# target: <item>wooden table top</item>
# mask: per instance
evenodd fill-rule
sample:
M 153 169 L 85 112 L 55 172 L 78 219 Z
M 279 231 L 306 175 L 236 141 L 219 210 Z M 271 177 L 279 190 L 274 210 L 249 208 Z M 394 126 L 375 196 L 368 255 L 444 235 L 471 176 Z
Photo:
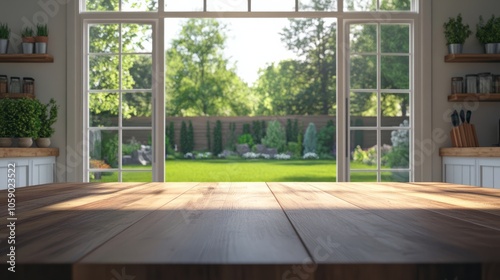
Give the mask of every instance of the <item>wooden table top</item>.
M 47 279 L 291 279 L 500 279 L 500 190 L 441 183 L 263 183 L 60 183 L 16 189 L 15 226 L 15 273 L 8 271 L 10 246 L 5 240 L 13 233 L 6 230 L 8 219 L 7 191 L 0 191 L 0 219 L 3 225 L 0 231 L 0 279 L 33 279 L 42 274 Z

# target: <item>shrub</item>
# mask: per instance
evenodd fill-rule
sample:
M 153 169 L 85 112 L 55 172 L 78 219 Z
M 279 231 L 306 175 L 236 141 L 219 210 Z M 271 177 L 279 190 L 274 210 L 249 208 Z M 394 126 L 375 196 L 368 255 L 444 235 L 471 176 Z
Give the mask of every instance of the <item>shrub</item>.
M 192 122 L 190 119 L 189 122 L 187 133 L 187 137 L 188 151 L 192 152 L 194 149 L 194 132 Z
M 293 127 L 291 119 L 287 119 L 286 126 L 286 140 L 287 144 L 289 142 L 295 141 L 293 140 Z
M 300 138 L 302 134 L 299 130 L 298 120 L 296 118 L 293 123 L 292 130 L 291 141 L 296 142 L 298 142 L 298 138 L 300 135 Z
M 187 126 L 184 120 L 181 124 L 180 139 L 180 149 L 181 153 L 185 154 L 189 152 L 190 152 L 188 138 Z
M 122 147 L 122 155 L 131 155 L 133 152 L 138 150 L 141 149 L 141 145 L 136 139 L 132 137 L 129 142 L 128 144 L 123 144 Z M 168 136 L 166 140 L 167 142 L 168 140 Z
M 310 153 L 316 153 L 317 149 L 317 135 L 316 128 L 314 124 L 315 123 L 309 123 L 304 136 L 304 142 L 303 144 L 304 148 L 304 152 L 305 154 Z
M 409 129 L 400 129 L 391 132 L 392 149 L 384 155 L 384 160 L 389 167 L 394 168 L 408 168 L 409 164 Z M 406 120 L 404 120 L 400 127 L 408 127 L 410 123 Z
M 229 123 L 229 134 L 227 144 L 227 148 L 232 151 L 234 151 L 236 147 L 237 140 L 236 133 L 236 125 L 234 122 L 230 122 L 232 123 Z
M 266 145 L 266 146 L 271 148 L 275 148 L 280 152 L 284 152 L 286 145 L 286 137 L 285 132 L 279 121 L 275 120 L 274 121 L 270 121 L 268 126 L 267 128 L 266 135 L 262 140 L 262 144 Z
M 251 134 L 251 129 L 250 124 L 246 123 L 244 124 L 243 125 L 242 130 L 242 134 Z
M 294 142 L 289 142 L 288 145 L 288 151 L 292 153 L 294 157 L 299 158 L 302 156 L 302 148 L 301 144 Z
M 170 142 L 170 138 L 167 136 L 165 138 L 165 151 L 167 155 L 172 155 L 174 152 L 174 150 L 171 146 Z
M 42 107 L 41 103 L 37 99 L 33 99 L 21 98 L 23 99 L 18 99 L 13 102 L 13 108 L 9 108 L 9 112 L 2 112 L 11 116 L 12 132 L 13 136 L 20 138 L 20 137 L 37 138 L 39 131 L 41 127 L 41 121 L 39 117 Z
M 323 155 L 333 155 L 335 145 L 336 135 L 336 128 L 332 120 L 331 120 L 329 121 L 328 121 L 326 126 L 321 129 L 318 134 L 317 145 L 318 154 Z
M 369 165 L 376 165 L 377 163 L 377 150 L 376 146 L 374 146 L 366 150 L 364 150 L 358 145 L 353 152 L 353 161 L 355 162 L 364 164 Z
M 210 150 L 211 150 L 211 136 L 210 127 L 210 123 L 207 119 L 206 129 L 207 145 L 207 149 Z
M 175 147 L 175 131 L 174 122 L 170 122 L 168 129 L 168 137 L 170 141 L 169 140 L 169 145 L 171 149 L 174 149 Z
M 222 133 L 222 124 L 220 120 L 217 120 L 213 131 L 213 146 L 212 151 L 214 155 L 218 155 L 223 152 Z
M 263 135 L 261 122 L 257 120 L 252 122 L 252 133 L 253 143 L 258 144 L 262 143 L 261 142 L 262 136 Z
M 252 135 L 248 134 L 243 134 L 238 137 L 238 144 L 248 144 L 248 145 L 251 149 L 254 145 L 253 139 Z

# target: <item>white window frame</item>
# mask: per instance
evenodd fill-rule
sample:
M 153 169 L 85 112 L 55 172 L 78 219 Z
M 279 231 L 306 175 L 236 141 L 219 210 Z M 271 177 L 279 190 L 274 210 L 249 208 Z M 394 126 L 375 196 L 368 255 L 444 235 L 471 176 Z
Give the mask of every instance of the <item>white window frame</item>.
M 423 181 L 431 176 L 431 158 L 428 151 L 422 147 L 431 137 L 431 126 L 431 119 L 430 112 L 426 110 L 424 104 L 430 104 L 431 96 L 431 75 L 430 66 L 431 42 L 430 35 L 431 27 L 430 18 L 432 5 L 430 0 L 414 0 L 414 12 L 343 12 L 343 1 L 338 1 L 337 11 L 328 12 L 300 11 L 288 12 L 164 12 L 164 0 L 158 0 L 158 12 L 80 12 L 83 8 L 78 1 L 70 1 L 67 6 L 68 19 L 72 18 L 75 20 L 68 20 L 67 36 L 68 40 L 68 71 L 67 82 L 68 94 L 67 105 L 68 115 L 67 136 L 66 181 L 86 181 L 85 168 L 88 164 L 87 153 L 88 143 L 85 134 L 85 111 L 83 107 L 85 103 L 84 94 L 84 36 L 83 32 L 84 22 L 89 20 L 144 21 L 156 21 L 154 56 L 159 61 L 164 62 L 164 44 L 163 40 L 164 28 L 164 18 L 188 18 L 192 17 L 209 18 L 275 18 L 301 18 L 332 17 L 337 19 L 337 77 L 345 77 L 349 74 L 347 67 L 348 58 L 342 46 L 346 46 L 345 23 L 354 20 L 384 21 L 389 19 L 412 21 L 414 33 L 413 43 L 414 62 L 413 69 L 414 89 L 411 103 L 413 104 L 412 116 L 413 128 L 412 147 L 414 158 L 419 158 L 418 162 L 410 162 L 414 181 Z M 346 79 L 340 78 L 337 82 L 337 151 L 346 151 L 348 147 L 344 133 L 348 133 L 346 103 L 348 97 Z M 164 148 L 165 110 L 164 105 L 164 94 L 158 94 L 152 98 L 155 117 L 153 131 L 155 158 L 163 159 L 165 153 Z M 346 157 L 339 156 L 337 160 L 337 182 L 348 181 L 349 164 Z M 154 89 L 164 89 L 164 63 L 157 63 L 154 72 L 159 79 L 154 79 Z M 153 181 L 164 182 L 164 160 L 157 160 L 153 167 Z

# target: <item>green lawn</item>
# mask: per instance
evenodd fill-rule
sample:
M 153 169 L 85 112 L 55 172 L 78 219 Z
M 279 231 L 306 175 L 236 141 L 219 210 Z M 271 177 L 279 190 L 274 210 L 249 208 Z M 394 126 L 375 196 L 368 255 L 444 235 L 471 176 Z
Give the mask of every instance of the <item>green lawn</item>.
M 283 182 L 336 182 L 336 160 L 278 160 L 232 160 L 217 159 L 213 160 L 166 160 L 166 182 L 250 182 L 254 181 Z M 127 172 L 123 174 L 123 181 L 136 182 L 143 182 L 152 181 L 151 172 Z M 350 181 L 375 181 L 374 173 L 355 173 Z M 109 173 L 102 176 L 100 182 L 116 182 L 118 177 L 116 173 Z M 373 169 L 376 167 L 359 164 L 355 164 L 350 167 L 357 169 Z M 139 171 L 145 167 L 140 166 L 133 166 L 134 171 Z M 391 172 L 385 172 L 382 177 L 390 177 Z

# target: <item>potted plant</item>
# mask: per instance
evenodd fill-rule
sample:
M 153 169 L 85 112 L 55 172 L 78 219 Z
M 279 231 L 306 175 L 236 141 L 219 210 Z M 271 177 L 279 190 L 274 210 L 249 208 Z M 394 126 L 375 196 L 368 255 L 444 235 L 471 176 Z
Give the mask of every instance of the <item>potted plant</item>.
M 35 41 L 34 32 L 32 28 L 28 27 L 22 29 L 21 36 L 22 34 L 22 45 L 23 53 L 26 54 L 32 54 L 33 52 L 34 45 Z
M 47 24 L 38 24 L 36 29 L 37 29 L 36 35 L 35 39 L 36 53 L 40 54 L 44 54 L 47 52 L 48 34 L 48 29 Z
M 40 123 L 40 128 L 38 132 L 38 137 L 35 141 L 38 147 L 44 148 L 49 147 L 51 143 L 50 138 L 55 131 L 52 125 L 57 121 L 58 111 L 58 106 L 53 98 L 51 98 L 48 104 L 44 104 L 40 103 L 39 117 Z
M 8 49 L 8 40 L 10 36 L 10 28 L 9 28 L 7 23 L 0 23 L 0 54 L 6 54 Z
M 456 18 L 450 17 L 448 21 L 444 23 L 444 32 L 448 47 L 449 52 L 450 54 L 461 53 L 463 48 L 463 45 L 466 39 L 470 36 L 472 32 L 470 29 L 469 25 L 462 22 L 462 17 L 460 13 Z
M 497 36 L 496 31 L 496 20 L 493 14 L 492 17 L 485 22 L 482 16 L 479 17 L 479 21 L 476 27 L 476 37 L 480 43 L 484 45 L 485 53 L 492 54 L 496 52 L 496 46 L 498 34 Z
M 39 118 L 40 112 L 40 103 L 38 100 L 26 98 L 22 98 L 20 99 L 15 99 L 13 103 L 15 103 L 11 114 L 12 123 L 12 133 L 14 137 L 18 138 L 18 146 L 23 147 L 30 147 L 33 143 L 33 139 L 38 138 L 38 133 L 40 129 L 41 123 Z
M 11 99 L 0 99 L 0 147 L 10 147 L 12 144 L 12 137 L 11 118 L 10 109 L 13 108 L 12 105 Z

